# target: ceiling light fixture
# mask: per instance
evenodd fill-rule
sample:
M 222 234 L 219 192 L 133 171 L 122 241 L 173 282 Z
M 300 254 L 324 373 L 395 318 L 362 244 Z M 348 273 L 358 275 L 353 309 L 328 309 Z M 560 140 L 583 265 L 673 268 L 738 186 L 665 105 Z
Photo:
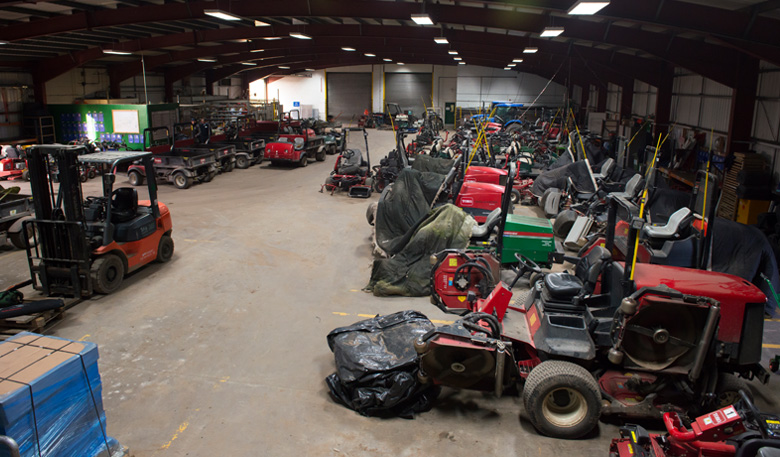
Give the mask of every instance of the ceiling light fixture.
M 347 47 L 342 47 L 341 49 L 345 51 L 352 52 L 356 51 L 356 49 L 355 48 Z
M 251 66 L 255 66 L 258 64 L 251 62 L 241 62 L 242 65 Z
M 280 40 L 283 38 L 281 37 L 265 37 L 262 39 L 270 41 L 276 40 Z
M 238 21 L 242 19 L 235 15 L 225 12 L 221 10 L 213 9 L 207 9 L 203 11 L 206 15 L 220 19 L 228 21 Z
M 384 58 L 383 61 L 388 62 L 392 62 L 392 59 Z
M 516 58 L 511 61 L 514 63 L 522 63 L 523 61 L 523 59 L 521 58 Z
M 578 0 L 568 11 L 568 15 L 592 15 L 596 13 L 605 7 L 609 5 L 610 1 L 598 1 Z
M 440 44 L 447 44 L 449 43 L 447 38 L 445 37 L 435 37 L 434 39 L 435 43 Z
M 510 67 L 506 67 L 502 70 L 511 70 L 511 68 Z
M 542 37 L 556 37 L 560 35 L 564 32 L 564 28 L 562 27 L 545 27 L 541 34 L 539 35 Z
M 453 55 L 457 55 L 458 53 L 458 52 L 454 50 L 450 50 L 449 52 L 448 50 L 448 54 Z
M 278 66 L 279 69 L 290 69 L 290 67 L 288 66 Z
M 418 25 L 433 25 L 433 22 L 430 17 L 426 14 L 412 14 L 411 16 L 411 20 L 412 20 Z
M 538 52 L 538 48 L 534 47 L 526 47 L 523 52 L 524 53 L 531 54 L 536 53 Z
M 11 43 L 9 41 L 1 40 L 0 41 L 0 45 L 6 45 Z
M 255 50 L 250 50 L 251 53 L 255 53 L 264 52 L 264 49 L 253 49 Z
M 511 64 L 507 64 L 507 67 L 511 68 L 516 66 L 516 64 L 514 63 L 509 63 Z
M 290 32 L 289 35 L 291 37 L 301 39 L 312 39 L 312 37 L 308 35 L 298 32 Z
M 372 53 L 365 53 L 364 55 L 367 57 L 376 57 L 376 55 Z
M 266 22 L 258 20 L 254 20 L 254 26 L 257 27 L 261 27 L 270 26 L 270 24 Z
M 115 50 L 105 50 L 105 48 L 102 52 L 105 54 L 120 55 L 129 55 L 133 54 L 131 52 Z
M 317 70 L 314 69 L 305 69 L 305 71 L 313 72 Z
M 201 58 L 196 59 L 200 62 L 217 62 L 217 60 L 215 59 Z
M 466 62 L 461 62 L 463 61 L 457 63 L 460 65 L 466 65 Z
M 404 65 L 406 64 L 402 62 L 398 62 L 397 65 Z
M 460 57 L 454 57 L 453 59 L 456 61 L 460 61 L 463 59 Z

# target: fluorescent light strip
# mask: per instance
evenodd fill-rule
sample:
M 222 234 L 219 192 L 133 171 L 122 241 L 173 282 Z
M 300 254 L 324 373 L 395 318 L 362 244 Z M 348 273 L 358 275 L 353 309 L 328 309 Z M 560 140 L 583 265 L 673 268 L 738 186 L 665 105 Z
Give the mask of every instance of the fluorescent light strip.
M 596 13 L 605 7 L 609 5 L 610 1 L 590 1 L 580 0 L 573 5 L 568 11 L 568 15 L 592 15 Z
M 312 39 L 312 37 L 308 35 L 302 33 L 296 32 L 290 32 L 289 35 L 291 37 L 301 39 Z
M 0 41 L 0 45 L 6 45 L 11 43 L 9 41 L 1 40 Z
M 434 39 L 435 43 L 440 44 L 447 44 L 449 43 L 447 38 L 445 37 L 435 37 Z
M 251 66 L 255 66 L 258 64 L 251 62 L 241 62 L 242 65 Z
M 129 55 L 133 54 L 131 52 L 115 50 L 104 50 L 102 51 L 104 54 L 121 55 Z
M 520 58 L 513 59 L 512 63 L 522 63 L 523 61 L 523 59 L 521 58 Z
M 255 53 L 264 52 L 264 49 L 257 49 L 253 50 L 250 50 L 251 53 Z
M 540 35 L 542 37 L 556 37 L 560 35 L 564 32 L 564 28 L 562 27 L 546 27 Z
M 200 58 L 198 59 L 196 59 L 200 62 L 216 62 L 218 61 L 214 59 Z
M 507 67 L 511 68 L 516 66 L 516 64 L 514 63 L 509 63 L 511 64 L 507 64 Z
M 313 69 L 305 69 L 305 71 L 315 72 L 317 70 Z
M 270 41 L 276 40 L 280 40 L 283 38 L 281 37 L 265 37 L 262 39 Z
M 412 20 L 418 25 L 433 25 L 433 22 L 430 17 L 426 14 L 412 14 L 411 16 L 411 20 Z
M 204 14 L 220 19 L 228 21 L 238 21 L 242 19 L 235 15 L 219 10 L 212 9 L 204 10 Z
M 511 68 L 510 67 L 506 67 L 502 70 L 511 70 Z
M 341 49 L 345 51 L 352 52 L 356 51 L 356 49 L 355 48 L 347 47 L 342 47 Z
M 538 51 L 538 48 L 534 47 L 526 47 L 523 52 L 524 53 L 530 54 L 539 52 Z
M 372 53 L 365 53 L 364 56 L 369 57 L 376 57 L 376 55 Z
M 460 57 L 454 57 L 453 59 L 456 61 L 460 61 L 463 59 Z
M 392 62 L 392 59 L 390 59 L 384 58 L 383 61 L 388 62 Z
M 290 69 L 290 67 L 288 66 L 278 66 L 279 69 Z
M 457 63 L 460 65 L 466 65 L 466 62 L 461 62 L 463 61 Z
M 404 65 L 406 64 L 402 62 L 398 62 L 397 65 Z
M 254 26 L 257 27 L 261 27 L 270 26 L 270 24 L 263 21 L 258 20 L 254 20 Z

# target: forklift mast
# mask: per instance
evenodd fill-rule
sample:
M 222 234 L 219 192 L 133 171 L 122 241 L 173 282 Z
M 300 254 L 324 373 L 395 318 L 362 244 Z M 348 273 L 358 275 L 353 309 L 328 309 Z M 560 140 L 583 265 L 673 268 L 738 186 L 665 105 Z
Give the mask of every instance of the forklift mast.
M 84 145 L 68 146 L 52 146 L 35 146 L 28 151 L 28 166 L 36 215 L 36 219 L 43 220 L 63 220 L 77 222 L 85 222 L 78 158 L 80 154 L 89 153 Z M 59 183 L 59 188 L 56 194 L 49 176 L 57 176 Z

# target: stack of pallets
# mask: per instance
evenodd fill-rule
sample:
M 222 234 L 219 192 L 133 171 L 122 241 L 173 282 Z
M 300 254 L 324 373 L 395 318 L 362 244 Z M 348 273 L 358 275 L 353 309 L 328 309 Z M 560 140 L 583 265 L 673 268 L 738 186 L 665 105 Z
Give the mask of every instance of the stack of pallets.
M 735 220 L 739 203 L 736 191 L 737 186 L 745 183 L 740 183 L 737 176 L 741 170 L 758 172 L 767 169 L 768 165 L 764 157 L 756 153 L 734 153 L 734 162 L 726 174 L 724 180 L 720 205 L 718 209 L 718 216 L 731 220 Z

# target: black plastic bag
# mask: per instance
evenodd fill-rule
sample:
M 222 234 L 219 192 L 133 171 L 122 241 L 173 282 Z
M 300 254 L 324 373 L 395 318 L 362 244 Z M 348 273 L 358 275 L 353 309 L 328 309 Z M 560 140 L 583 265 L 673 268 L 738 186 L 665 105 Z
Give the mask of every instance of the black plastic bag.
M 423 385 L 417 380 L 418 356 L 413 346 L 414 340 L 436 328 L 425 315 L 416 311 L 405 311 L 358 322 L 350 326 L 335 329 L 327 335 L 328 345 L 334 353 L 337 371 L 326 378 L 326 382 L 335 401 L 365 416 L 411 418 L 416 413 L 430 410 L 440 390 L 432 385 Z

